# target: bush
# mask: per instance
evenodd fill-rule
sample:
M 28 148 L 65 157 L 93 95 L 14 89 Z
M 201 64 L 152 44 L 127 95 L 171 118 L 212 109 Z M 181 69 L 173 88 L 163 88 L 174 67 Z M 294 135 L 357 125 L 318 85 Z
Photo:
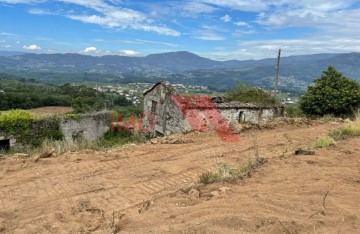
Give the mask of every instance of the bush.
M 349 126 L 351 125 L 343 127 L 330 131 L 329 136 L 333 137 L 335 139 L 343 139 L 356 136 L 360 136 L 360 126 Z
M 0 132 L 4 132 L 7 136 L 11 135 L 15 135 L 19 133 L 27 132 L 29 130 L 31 122 L 36 118 L 29 112 L 22 110 L 12 110 L 1 114 L 0 115 Z
M 289 105 L 285 107 L 285 112 L 287 117 L 294 118 L 304 117 L 304 114 L 300 108 L 299 105 Z
M 0 132 L 2 132 L 7 136 L 11 135 L 15 137 L 18 143 L 22 144 L 23 146 L 27 145 L 31 147 L 37 147 L 41 145 L 43 140 L 47 139 L 56 140 L 60 140 L 64 137 L 60 129 L 60 121 L 57 117 L 37 118 L 29 112 L 22 110 L 12 110 L 0 115 Z
M 217 171 L 215 172 L 207 172 L 200 175 L 199 180 L 200 183 L 207 184 L 224 181 L 229 181 L 237 179 L 243 179 L 250 176 L 250 173 L 257 167 L 265 163 L 267 159 L 257 157 L 257 158 L 247 160 L 246 162 L 234 168 L 233 168 L 228 165 L 224 163 L 219 163 L 217 166 Z
M 307 116 L 323 116 L 328 114 L 340 117 L 351 116 L 356 109 L 360 107 L 360 83 L 345 77 L 333 67 L 329 66 L 327 70 L 323 72 L 322 76 L 315 80 L 314 86 L 310 86 L 306 92 L 300 100 L 300 108 Z
M 225 96 L 225 101 L 238 101 L 244 103 L 251 103 L 265 105 L 272 105 L 277 103 L 277 100 L 269 93 L 259 88 L 255 88 L 245 85 L 238 85 L 234 91 L 226 93 Z
M 314 145 L 315 148 L 324 148 L 328 147 L 332 145 L 335 145 L 335 143 L 334 139 L 328 136 L 324 136 L 326 137 L 322 137 L 318 138 Z

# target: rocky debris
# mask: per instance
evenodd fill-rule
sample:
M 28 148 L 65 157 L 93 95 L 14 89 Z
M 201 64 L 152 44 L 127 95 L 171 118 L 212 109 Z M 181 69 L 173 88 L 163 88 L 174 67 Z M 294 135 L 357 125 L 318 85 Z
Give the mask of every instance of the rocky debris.
M 217 196 L 223 195 L 229 193 L 227 192 L 231 190 L 231 188 L 227 187 L 222 187 L 217 190 L 210 192 L 210 195 L 214 197 Z
M 214 191 L 210 192 L 210 195 L 213 196 L 219 196 L 220 194 L 220 192 L 218 191 Z
M 55 152 L 55 149 L 53 148 L 46 148 L 42 154 L 40 156 L 41 158 L 45 158 L 49 157 L 54 156 Z
M 159 138 L 155 138 L 150 140 L 150 143 L 153 144 L 159 144 L 157 143 L 164 144 L 181 144 L 194 143 L 194 141 L 190 139 L 186 139 L 182 137 L 176 136 L 166 136 L 168 137 Z
M 141 207 L 139 207 L 138 212 L 140 214 L 148 210 L 150 207 L 150 206 L 155 202 L 151 201 L 147 200 L 149 201 L 144 201 L 141 205 Z
M 231 188 L 227 187 L 221 187 L 220 189 L 219 187 L 219 191 L 223 194 L 227 194 L 226 193 L 231 190 Z
M 294 154 L 297 155 L 315 155 L 315 151 L 313 150 L 304 150 L 300 148 L 296 148 Z
M 169 136 L 171 137 L 166 137 L 161 140 L 161 144 L 181 144 L 194 143 L 194 141 L 190 139 L 186 139 L 178 137 L 173 137 Z
M 29 154 L 21 153 L 16 153 L 12 156 L 19 157 L 29 157 L 30 155 Z
M 200 192 L 196 189 L 192 188 L 188 193 L 188 195 L 192 196 L 190 197 L 199 198 L 200 196 Z
M 33 157 L 33 161 L 36 162 L 40 159 L 40 155 L 36 155 Z

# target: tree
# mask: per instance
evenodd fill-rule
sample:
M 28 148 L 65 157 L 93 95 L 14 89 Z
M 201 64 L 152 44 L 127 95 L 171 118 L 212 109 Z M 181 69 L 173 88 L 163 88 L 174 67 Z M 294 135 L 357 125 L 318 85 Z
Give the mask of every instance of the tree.
M 360 107 L 360 85 L 357 81 L 344 77 L 342 73 L 336 70 L 333 66 L 329 66 L 327 70 L 323 72 L 322 76 L 314 81 L 314 85 L 309 87 L 305 94 L 304 94 L 300 100 L 300 107 L 305 114 L 309 116 L 323 116 L 328 114 L 340 117 L 351 116 L 356 109 Z
M 250 103 L 266 105 L 272 105 L 277 103 L 276 99 L 269 93 L 259 88 L 256 88 L 241 84 L 239 85 L 238 85 L 234 91 L 226 93 L 225 96 L 225 101 L 238 101 L 244 103 Z

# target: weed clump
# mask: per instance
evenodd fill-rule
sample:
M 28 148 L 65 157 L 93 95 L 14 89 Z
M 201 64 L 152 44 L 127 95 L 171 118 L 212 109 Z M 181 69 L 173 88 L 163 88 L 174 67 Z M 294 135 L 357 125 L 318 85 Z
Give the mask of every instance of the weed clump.
M 200 175 L 199 180 L 200 183 L 205 184 L 209 184 L 213 183 L 218 182 L 230 181 L 238 179 L 243 179 L 249 177 L 250 177 L 252 171 L 259 166 L 267 162 L 268 161 L 264 158 L 257 157 L 257 158 L 248 159 L 246 162 L 235 167 L 232 167 L 225 163 L 219 163 L 217 166 L 217 171 L 215 172 L 206 172 Z
M 329 136 L 335 139 L 347 139 L 345 138 L 360 136 L 360 113 L 359 111 L 356 115 L 356 117 L 353 122 L 350 123 L 345 126 L 335 129 L 329 132 Z
M 327 136 L 322 137 L 318 138 L 314 144 L 314 148 L 325 148 L 336 144 L 335 140 L 331 137 Z

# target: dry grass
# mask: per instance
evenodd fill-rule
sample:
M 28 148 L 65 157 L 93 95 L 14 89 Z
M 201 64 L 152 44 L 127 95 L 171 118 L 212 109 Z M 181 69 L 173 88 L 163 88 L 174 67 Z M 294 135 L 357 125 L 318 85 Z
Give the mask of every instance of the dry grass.
M 360 136 L 360 113 L 359 111 L 356 115 L 356 116 L 355 120 L 348 124 L 344 126 L 333 130 L 329 132 L 329 136 L 335 139 L 344 139 L 346 138 Z
M 73 152 L 86 149 L 92 149 L 96 150 L 99 149 L 98 145 L 93 142 L 83 140 L 79 141 L 69 141 L 63 140 L 57 141 L 49 140 L 45 140 L 40 148 L 41 153 L 42 152 L 46 149 L 49 148 L 53 148 L 55 151 L 56 155 L 60 155 L 65 153 L 68 152 Z
M 335 145 L 336 143 L 334 139 L 328 136 L 326 136 L 318 138 L 314 144 L 314 148 L 324 148 L 328 147 L 332 145 Z
M 217 182 L 230 181 L 238 179 L 243 179 L 249 177 L 252 171 L 253 171 L 259 166 L 263 164 L 267 161 L 265 158 L 255 157 L 257 158 L 252 158 L 247 160 L 246 162 L 235 167 L 232 167 L 225 163 L 219 163 L 217 166 L 217 171 L 215 172 L 207 172 L 202 174 L 199 178 L 199 182 L 203 184 L 209 184 Z

